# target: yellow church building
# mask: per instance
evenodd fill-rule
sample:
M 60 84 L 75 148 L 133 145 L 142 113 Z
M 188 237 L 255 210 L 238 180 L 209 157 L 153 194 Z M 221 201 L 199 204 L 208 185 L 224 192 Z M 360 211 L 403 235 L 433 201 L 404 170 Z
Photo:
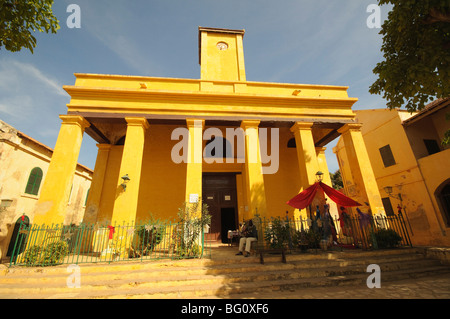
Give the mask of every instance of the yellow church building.
M 344 139 L 349 161 L 355 178 L 368 205 L 362 208 L 363 212 L 370 209 L 374 215 L 384 214 L 383 205 L 361 132 L 361 125 L 356 122 L 352 107 L 357 99 L 348 96 L 347 87 L 339 86 L 276 83 L 246 81 L 243 40 L 245 31 L 199 27 L 199 61 L 201 69 L 201 79 L 163 78 L 140 76 L 77 74 L 75 84 L 63 87 L 71 97 L 67 114 L 60 116 L 62 123 L 52 159 L 42 189 L 33 224 L 63 223 L 68 199 L 84 132 L 97 142 L 98 153 L 83 222 L 118 223 L 133 223 L 146 220 L 151 216 L 158 218 L 174 218 L 181 204 L 202 201 L 208 205 L 212 219 L 210 233 L 217 239 L 223 238 L 224 230 L 236 228 L 238 222 L 258 214 L 264 217 L 285 215 L 286 210 L 292 216 L 294 209 L 286 204 L 288 200 L 314 183 L 318 171 L 324 172 L 324 183 L 331 185 L 324 151 L 326 144 L 340 136 Z

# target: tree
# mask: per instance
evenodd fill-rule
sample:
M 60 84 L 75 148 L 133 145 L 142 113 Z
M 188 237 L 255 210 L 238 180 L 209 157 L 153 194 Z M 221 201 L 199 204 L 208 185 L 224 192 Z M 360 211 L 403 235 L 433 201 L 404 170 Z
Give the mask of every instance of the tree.
M 448 130 L 444 133 L 444 135 L 443 139 L 441 143 L 444 146 L 450 145 L 450 129 Z M 450 113 L 447 113 L 446 116 L 446 120 L 449 121 L 450 119 Z
M 53 0 L 0 0 L 0 50 L 3 46 L 7 50 L 13 52 L 19 51 L 23 48 L 29 49 L 32 53 L 37 43 L 36 38 L 31 34 L 36 31 L 50 33 L 48 32 L 56 33 L 59 28 L 59 22 L 53 14 L 52 10 Z
M 379 5 L 392 4 L 393 8 L 389 13 L 388 18 L 384 23 L 380 32 L 383 36 L 382 50 L 385 60 L 377 64 L 373 72 L 378 75 L 378 79 L 371 85 L 369 92 L 373 94 L 382 94 L 387 101 L 387 107 L 393 109 L 405 106 L 407 110 L 411 112 L 423 109 L 427 103 L 437 98 L 444 98 L 450 96 L 450 2 L 446 0 L 378 0 Z
M 343 188 L 343 183 L 341 174 L 339 169 L 334 173 L 330 173 L 331 180 L 332 184 L 332 187 L 337 190 L 339 190 Z

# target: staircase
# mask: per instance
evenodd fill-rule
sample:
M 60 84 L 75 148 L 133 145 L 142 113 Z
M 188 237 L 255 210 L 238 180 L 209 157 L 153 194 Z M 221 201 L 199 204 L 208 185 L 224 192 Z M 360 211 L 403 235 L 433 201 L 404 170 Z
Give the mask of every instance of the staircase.
M 371 264 L 378 264 L 381 269 L 381 278 L 382 282 L 439 275 L 450 275 L 450 266 L 443 265 L 438 260 L 425 258 L 422 250 L 417 248 L 406 248 L 390 250 L 364 251 L 354 251 L 310 252 L 299 254 L 287 254 L 287 264 L 281 263 L 281 255 L 265 255 L 265 265 L 260 264 L 257 256 L 245 257 L 235 256 L 236 247 L 215 247 L 212 252 L 211 259 L 171 260 L 140 262 L 127 262 L 108 264 L 80 264 L 81 278 L 81 288 L 67 288 L 67 280 L 71 273 L 66 265 L 42 268 L 13 267 L 8 269 L 2 265 L 0 276 L 0 298 L 40 298 L 155 298 L 159 299 L 174 298 L 244 298 L 261 294 L 270 294 L 271 298 L 277 298 L 277 292 L 317 287 L 330 287 L 340 285 L 349 285 L 362 288 L 366 286 L 366 281 L 368 277 L 367 266 Z

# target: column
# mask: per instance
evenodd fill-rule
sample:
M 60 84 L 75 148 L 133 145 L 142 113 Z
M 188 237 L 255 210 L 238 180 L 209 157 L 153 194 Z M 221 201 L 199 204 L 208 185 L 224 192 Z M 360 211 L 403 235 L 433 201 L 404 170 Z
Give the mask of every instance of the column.
M 245 167 L 246 189 L 248 208 L 249 208 L 248 213 L 250 217 L 257 213 L 262 217 L 267 217 L 267 212 L 266 199 L 264 181 L 262 170 L 262 164 L 261 160 L 258 128 L 260 121 L 254 120 L 243 120 L 241 126 L 245 133 Z
M 148 121 L 144 118 L 127 117 L 127 130 L 117 185 L 116 192 L 116 199 L 114 205 L 111 224 L 131 224 L 135 223 L 138 201 L 139 190 L 141 175 L 142 161 L 143 157 L 145 133 L 149 126 Z M 128 175 L 130 180 L 125 184 L 126 188 L 122 187 L 123 181 L 122 176 Z
M 201 119 L 186 119 L 189 134 L 188 143 L 187 165 L 186 172 L 186 188 L 185 199 L 186 203 L 195 203 L 201 199 L 202 195 L 202 168 L 203 154 L 202 150 L 203 140 L 203 132 L 205 121 Z
M 298 159 L 300 176 L 301 180 L 301 191 L 307 188 L 312 185 L 316 182 L 316 173 L 320 170 L 317 158 L 315 146 L 312 134 L 312 129 L 313 123 L 305 122 L 296 122 L 291 128 L 291 130 L 294 134 Z
M 96 222 L 101 199 L 101 195 L 103 187 L 104 181 L 111 145 L 109 144 L 97 144 L 98 150 L 94 172 L 87 200 L 85 213 L 83 221 L 84 223 L 89 224 Z
M 362 124 L 353 123 L 347 124 L 337 131 L 341 133 L 348 159 L 348 164 L 351 168 L 354 184 L 359 190 L 365 202 L 366 199 L 373 214 L 374 215 L 383 215 L 385 214 L 378 188 L 371 164 L 365 145 L 361 131 Z
M 323 177 L 323 183 L 327 184 L 328 186 L 333 187 L 326 159 L 325 153 L 326 147 L 316 147 L 317 161 L 318 161 L 319 169 L 324 174 Z M 327 197 L 327 202 L 330 206 L 330 214 L 335 218 L 339 218 L 338 211 L 338 209 L 336 203 L 329 199 L 327 195 L 325 194 L 326 199 Z
M 33 221 L 33 224 L 40 225 L 44 224 L 48 225 L 55 224 L 60 224 L 64 222 L 70 193 L 77 164 L 83 135 L 85 128 L 91 125 L 82 116 L 67 115 L 60 115 L 62 122 L 61 127 L 51 160 L 40 194 L 38 203 Z

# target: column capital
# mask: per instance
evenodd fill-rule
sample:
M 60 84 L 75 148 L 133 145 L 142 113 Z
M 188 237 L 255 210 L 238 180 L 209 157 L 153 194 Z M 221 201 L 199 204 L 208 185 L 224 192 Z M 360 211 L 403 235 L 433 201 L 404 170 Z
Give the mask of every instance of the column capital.
M 205 124 L 205 120 L 203 119 L 197 119 L 187 118 L 186 121 L 187 126 L 189 127 L 200 128 L 204 128 Z
M 362 124 L 360 123 L 347 123 L 339 129 L 338 130 L 339 133 L 343 134 L 349 131 L 361 131 Z
M 64 124 L 72 124 L 80 126 L 81 129 L 83 130 L 91 125 L 84 117 L 77 115 L 61 115 L 59 116 L 63 123 Z
M 312 127 L 314 123 L 312 122 L 296 122 L 290 129 L 291 132 L 294 132 L 300 130 L 311 130 Z
M 245 130 L 247 128 L 255 128 L 259 127 L 260 121 L 261 120 L 243 120 L 240 127 Z
M 111 144 L 96 144 L 97 148 L 100 150 L 110 150 L 112 146 Z
M 145 129 L 148 129 L 150 125 L 149 124 L 146 118 L 140 117 L 125 117 L 126 123 L 127 121 L 127 126 L 141 126 Z

